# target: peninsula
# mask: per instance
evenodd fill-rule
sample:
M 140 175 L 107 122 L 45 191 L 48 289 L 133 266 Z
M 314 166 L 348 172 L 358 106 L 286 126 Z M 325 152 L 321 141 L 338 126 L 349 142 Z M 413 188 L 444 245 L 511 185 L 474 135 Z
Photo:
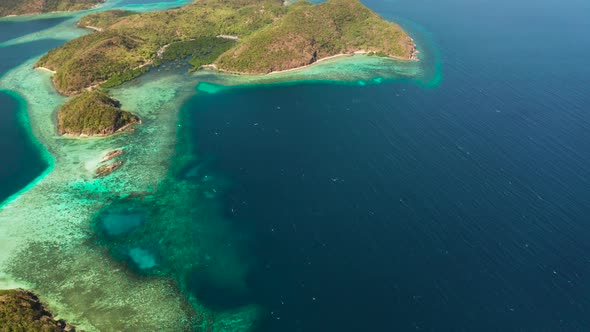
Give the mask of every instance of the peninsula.
M 286 6 L 279 0 L 199 0 L 181 8 L 155 12 L 141 13 L 119 10 L 94 13 L 81 18 L 79 25 L 93 29 L 93 33 L 73 40 L 43 56 L 35 65 L 55 72 L 53 79 L 54 86 L 63 95 L 74 96 L 88 90 L 107 89 L 131 80 L 165 62 L 175 60 L 188 60 L 195 70 L 206 67 L 229 73 L 259 75 L 305 67 L 324 59 L 342 55 L 367 54 L 406 60 L 415 60 L 417 51 L 413 40 L 399 25 L 386 21 L 357 0 L 332 0 L 316 5 L 302 0 Z M 89 94 L 85 93 L 64 106 L 58 115 L 61 133 L 95 133 L 108 134 L 136 120 L 132 117 L 108 117 L 122 122 L 106 124 L 93 118 L 99 113 L 85 114 L 91 109 L 80 108 L 76 111 L 65 113 L 69 106 L 80 104 L 77 100 L 84 97 L 84 103 L 104 104 L 104 94 Z M 75 129 L 66 129 L 66 123 L 76 123 Z
M 81 19 L 80 25 L 92 27 L 99 31 L 73 40 L 43 56 L 36 65 L 55 71 L 54 82 L 59 92 L 67 95 L 76 94 L 91 86 L 105 84 L 110 87 L 141 74 L 143 66 L 156 65 L 165 58 L 191 57 L 195 64 L 214 64 L 221 70 L 245 74 L 262 74 L 305 66 L 326 57 L 357 52 L 371 52 L 384 56 L 408 60 L 412 59 L 415 53 L 415 47 L 411 38 L 396 24 L 386 21 L 356 0 L 331 0 L 316 6 L 302 0 L 286 7 L 278 0 L 237 0 L 231 1 L 209 0 L 199 0 L 182 8 L 140 14 L 126 11 L 108 11 L 91 14 Z M 223 36 L 236 36 L 232 40 Z M 209 61 L 195 61 L 204 58 Z
M 4 16 L 17 15 L 37 14 L 42 13 L 64 11 L 72 11 L 89 9 L 105 1 L 103 0 L 4 0 L 0 2 L 0 17 Z

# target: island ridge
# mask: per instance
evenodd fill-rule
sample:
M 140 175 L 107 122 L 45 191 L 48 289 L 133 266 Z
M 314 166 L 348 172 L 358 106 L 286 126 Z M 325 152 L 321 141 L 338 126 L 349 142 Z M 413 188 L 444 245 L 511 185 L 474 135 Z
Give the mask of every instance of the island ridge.
M 0 3 L 0 17 L 4 16 L 17 15 L 37 14 L 42 13 L 64 11 L 72 11 L 89 9 L 98 5 L 104 2 L 104 0 L 2 0 Z
M 76 94 L 89 87 L 106 84 L 111 87 L 140 75 L 152 65 L 156 65 L 172 51 L 171 45 L 182 42 L 183 51 L 175 50 L 178 57 L 190 55 L 194 58 L 209 58 L 209 63 L 197 60 L 197 64 L 212 64 L 220 70 L 244 74 L 265 74 L 275 71 L 288 70 L 311 64 L 323 58 L 341 54 L 372 53 L 399 59 L 410 60 L 415 58 L 415 46 L 413 40 L 398 25 L 385 20 L 356 0 L 333 0 L 317 5 L 302 1 L 286 6 L 276 0 L 255 1 L 251 0 L 200 0 L 181 8 L 140 14 L 122 11 L 107 11 L 89 15 L 81 20 L 80 25 L 91 26 L 99 31 L 73 40 L 43 56 L 36 65 L 55 71 L 54 82 L 59 92 L 66 95 Z M 217 44 L 223 44 L 213 52 L 209 49 Z

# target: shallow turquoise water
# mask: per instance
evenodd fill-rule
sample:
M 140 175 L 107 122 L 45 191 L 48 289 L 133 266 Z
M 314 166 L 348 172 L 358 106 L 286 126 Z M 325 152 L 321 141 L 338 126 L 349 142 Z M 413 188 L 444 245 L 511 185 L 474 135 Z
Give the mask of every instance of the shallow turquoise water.
M 151 3 L 160 3 L 173 2 L 177 2 L 177 0 L 154 0 L 150 1 L 142 0 L 121 0 L 118 4 L 119 6 L 128 5 L 132 5 L 136 4 L 143 5 Z
M 76 16 L 84 15 L 82 13 L 48 14 L 37 17 L 33 16 L 22 18 L 8 18 L 0 19 L 0 45 L 0 66 L 0 77 L 28 60 L 42 55 L 51 49 L 64 44 L 67 40 L 87 31 L 75 27 Z M 0 133 L 0 141 L 4 142 L 0 148 L 0 153 L 4 155 L 16 155 L 12 162 L 0 166 L 0 203 L 23 188 L 43 172 L 47 166 L 47 162 L 38 157 L 39 151 L 35 152 L 33 139 L 27 137 L 29 130 L 26 123 L 24 105 L 17 107 L 18 103 L 10 101 L 11 97 L 2 94 L 0 106 L 0 119 L 4 127 L 10 129 Z M 176 0 L 178 1 L 108 1 L 107 7 L 114 6 L 118 8 L 130 8 L 136 10 L 154 10 L 183 5 L 188 1 Z M 35 38 L 35 34 L 59 28 L 64 25 L 61 29 L 74 31 L 73 35 L 64 37 L 59 36 L 59 30 L 55 33 L 48 33 Z M 19 38 L 25 39 L 19 42 Z M 29 39 L 25 38 L 33 36 Z

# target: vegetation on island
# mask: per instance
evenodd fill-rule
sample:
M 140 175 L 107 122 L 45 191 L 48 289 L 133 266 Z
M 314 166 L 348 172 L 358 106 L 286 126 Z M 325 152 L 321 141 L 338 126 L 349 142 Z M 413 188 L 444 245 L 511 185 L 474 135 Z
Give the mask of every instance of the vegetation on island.
M 0 332 L 9 332 L 16 331 L 31 332 L 35 331 L 46 332 L 52 332 L 75 331 L 74 327 L 68 325 L 62 320 L 55 320 L 50 312 L 49 313 L 34 294 L 23 290 L 18 289 L 14 290 L 0 290 Z
M 279 21 L 245 39 L 240 45 L 225 53 L 215 62 L 220 69 L 233 72 L 259 74 L 291 69 L 311 64 L 320 59 L 341 54 L 350 54 L 355 52 L 374 53 L 397 58 L 408 59 L 412 57 L 414 50 L 414 42 L 398 25 L 386 21 L 356 0 L 331 0 L 318 5 L 312 5 L 307 2 L 299 2 L 292 5 L 288 14 Z
M 34 14 L 59 11 L 72 11 L 88 9 L 93 7 L 105 1 L 103 0 L 2 0 L 0 3 L 0 16 Z
M 86 15 L 78 23 L 78 25 L 84 27 L 91 27 L 100 30 L 102 30 L 120 21 L 124 18 L 138 13 L 136 12 L 125 10 L 116 9 L 114 10 L 103 11 Z
M 283 16 L 288 9 L 278 0 L 200 0 L 192 4 L 179 8 L 162 11 L 143 13 L 124 17 L 100 31 L 73 40 L 58 48 L 51 51 L 41 58 L 36 64 L 58 72 L 53 78 L 55 87 L 62 93 L 68 95 L 75 94 L 90 86 L 102 84 L 114 76 L 153 64 L 162 54 L 166 46 L 174 43 L 221 35 L 233 35 L 246 36 L 264 27 Z
M 366 7 L 358 0 L 329 0 L 317 6 L 302 0 L 287 6 L 280 0 L 198 0 L 188 6 L 162 11 L 141 13 L 119 10 L 106 11 L 87 15 L 80 20 L 79 25 L 91 27 L 98 31 L 73 40 L 47 53 L 35 64 L 57 72 L 52 78 L 56 89 L 64 95 L 78 95 L 62 106 L 58 113 L 58 130 L 60 134 L 79 135 L 108 135 L 140 120 L 133 115 L 120 109 L 119 103 L 98 90 L 111 88 L 133 79 L 166 62 L 185 59 L 196 70 L 206 65 L 213 65 L 220 70 L 243 74 L 262 74 L 306 66 L 328 57 L 344 54 L 364 53 L 408 60 L 415 59 L 415 46 L 413 40 L 397 24 L 388 22 Z
M 137 69 L 146 63 L 147 59 L 142 55 L 145 51 L 139 49 L 144 42 L 133 37 L 106 30 L 106 31 L 93 33 L 73 40 L 62 47 L 52 51 L 40 59 L 39 65 L 58 72 L 53 77 L 54 84 L 60 93 L 67 95 L 72 95 L 80 92 L 88 87 L 102 84 L 112 77 L 119 75 L 125 75 L 125 72 Z
M 240 73 L 261 74 L 305 66 L 326 57 L 363 51 L 403 59 L 412 59 L 415 50 L 413 41 L 398 25 L 386 21 L 356 0 L 331 0 L 316 6 L 302 0 L 286 7 L 281 0 L 197 0 L 192 4 L 179 8 L 156 12 L 140 13 L 113 11 L 94 14 L 82 18 L 81 25 L 91 25 L 102 30 L 73 40 L 43 56 L 37 64 L 57 72 L 54 76 L 54 84 L 61 93 L 68 95 L 75 94 L 91 86 L 112 87 L 139 76 L 151 67 L 173 59 L 188 59 L 195 69 L 207 64 L 214 64 L 221 70 Z
M 111 98 L 101 91 L 96 90 L 85 92 L 72 98 L 61 107 L 58 112 L 58 134 L 63 135 L 90 136 L 100 136 L 112 134 L 125 128 L 131 125 L 139 122 L 138 117 L 126 111 L 120 109 L 119 102 Z
M 218 37 L 202 37 L 198 39 L 181 42 L 173 43 L 166 47 L 159 58 L 157 60 L 156 64 L 160 64 L 164 62 L 168 62 L 181 59 L 189 59 L 188 61 L 193 67 L 193 69 L 198 69 L 202 66 L 211 64 L 222 54 L 234 46 L 237 41 L 230 39 L 226 39 Z
M 141 66 L 137 68 L 129 70 L 124 71 L 120 73 L 113 74 L 108 80 L 101 84 L 101 87 L 105 88 L 109 88 L 118 86 L 128 81 L 130 81 L 140 76 L 150 70 L 149 64 L 145 66 Z

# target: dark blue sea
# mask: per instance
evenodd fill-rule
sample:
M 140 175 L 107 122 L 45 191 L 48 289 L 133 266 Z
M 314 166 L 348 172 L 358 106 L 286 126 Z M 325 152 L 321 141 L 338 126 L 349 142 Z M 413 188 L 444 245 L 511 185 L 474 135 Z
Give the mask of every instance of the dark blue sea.
M 26 111 L 25 106 L 26 102 L 19 96 L 10 92 L 0 90 L 0 152 L 2 155 L 0 170 L 0 203 L 10 196 L 23 188 L 36 177 L 42 173 L 48 166 L 47 162 L 40 156 L 40 152 L 32 140 L 23 119 Z
M 427 51 L 420 55 L 439 65 L 443 81 L 431 87 L 405 80 L 360 87 L 330 83 L 305 83 L 234 88 L 213 94 L 197 94 L 184 104 L 180 116 L 193 153 L 207 160 L 207 169 L 231 180 L 218 209 L 247 240 L 243 249 L 249 265 L 246 281 L 247 292 L 226 289 L 205 273 L 183 275 L 185 290 L 215 310 L 230 310 L 251 303 L 264 308 L 258 331 L 286 332 L 295 331 L 586 331 L 590 329 L 590 87 L 590 18 L 590 2 L 581 0 L 499 1 L 473 0 L 369 0 L 363 2 L 384 17 L 401 23 Z M 0 95 L 0 127 L 0 149 L 0 201 L 40 174 L 45 166 L 15 118 L 19 108 L 18 96 Z M 24 49 L 33 56 L 53 47 L 50 39 L 45 44 Z M 0 24 L 0 38 L 19 31 L 9 32 Z M 1 49 L 2 62 L 11 58 L 5 47 Z M 174 247 L 174 239 L 164 242 Z
M 586 1 L 477 1 L 457 0 L 435 1 L 368 1 L 364 3 L 388 19 L 401 20 L 402 25 L 436 50 L 441 64 L 442 82 L 429 89 L 407 81 L 360 87 L 318 84 L 235 89 L 212 95 L 199 95 L 188 102 L 184 111 L 197 154 L 213 156 L 216 168 L 234 179 L 234 187 L 225 195 L 226 213 L 237 225 L 250 224 L 256 231 L 252 249 L 258 261 L 248 278 L 255 302 L 268 309 L 263 331 L 582 331 L 590 329 L 590 110 L 590 37 L 590 3 Z
M 0 167 L 0 203 L 23 188 L 47 168 L 47 162 L 43 160 L 29 133 L 28 122 L 26 118 L 26 102 L 15 93 L 0 90 L 0 153 L 2 157 Z M 42 55 L 50 49 L 60 45 L 63 41 L 49 39 L 0 48 L 0 77 L 2 77 L 6 72 L 33 57 Z M 44 19 L 22 22 L 0 21 L 0 43 L 8 41 L 39 30 L 43 30 L 54 26 L 64 21 L 66 18 L 55 18 L 51 19 Z

